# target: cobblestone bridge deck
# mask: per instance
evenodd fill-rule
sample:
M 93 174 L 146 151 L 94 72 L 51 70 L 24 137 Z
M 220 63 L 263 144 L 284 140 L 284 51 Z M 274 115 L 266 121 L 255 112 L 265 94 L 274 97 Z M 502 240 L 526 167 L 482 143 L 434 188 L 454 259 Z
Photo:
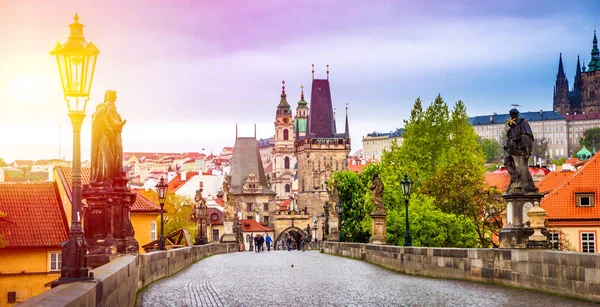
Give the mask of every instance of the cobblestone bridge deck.
M 170 278 L 162 280 L 150 286 L 140 297 L 142 306 L 340 306 L 350 305 L 359 306 L 557 306 L 588 306 L 593 304 L 536 292 L 478 283 L 428 278 L 399 274 L 362 261 L 355 260 L 313 252 L 279 251 L 259 254 L 249 252 L 218 255 L 200 261 Z

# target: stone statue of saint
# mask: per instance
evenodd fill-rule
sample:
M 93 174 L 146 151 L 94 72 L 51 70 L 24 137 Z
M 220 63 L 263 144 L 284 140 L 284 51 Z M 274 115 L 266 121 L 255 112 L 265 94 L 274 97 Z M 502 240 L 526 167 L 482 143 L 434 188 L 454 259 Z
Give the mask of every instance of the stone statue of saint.
M 332 182 L 332 186 L 330 189 L 329 185 L 326 185 L 326 188 L 329 195 L 329 202 L 334 206 L 338 204 L 339 202 L 339 195 L 336 181 L 334 181 Z
M 95 186 L 112 185 L 114 179 L 123 177 L 122 171 L 123 157 L 123 152 L 121 134 L 122 129 L 127 120 L 123 120 L 118 112 L 115 104 L 117 97 L 116 91 L 108 90 L 105 94 L 104 102 L 98 105 L 92 117 L 92 137 L 91 160 L 91 166 L 90 185 Z
M 377 172 L 374 172 L 371 186 L 372 194 L 372 200 L 375 206 L 375 211 L 384 211 L 385 213 L 385 207 L 383 202 L 383 198 L 384 186 L 380 178 L 379 177 Z
M 312 240 L 312 232 L 310 227 L 311 226 L 307 224 L 306 229 L 306 233 L 307 235 L 306 240 L 307 242 L 311 242 Z
M 235 203 L 232 193 L 230 192 L 228 183 L 225 180 L 223 183 L 223 192 L 224 208 L 223 210 L 224 214 L 224 218 L 228 220 L 234 219 Z
M 519 113 L 518 109 L 512 109 L 510 112 L 510 117 L 507 122 L 508 127 L 506 144 L 503 146 L 506 153 L 504 159 L 504 164 L 508 171 L 511 177 L 510 183 L 506 193 L 509 194 L 517 194 L 525 192 L 538 192 L 534 184 L 532 176 L 529 172 L 529 168 L 528 161 L 533 149 L 534 139 L 533 133 L 529 124 Z

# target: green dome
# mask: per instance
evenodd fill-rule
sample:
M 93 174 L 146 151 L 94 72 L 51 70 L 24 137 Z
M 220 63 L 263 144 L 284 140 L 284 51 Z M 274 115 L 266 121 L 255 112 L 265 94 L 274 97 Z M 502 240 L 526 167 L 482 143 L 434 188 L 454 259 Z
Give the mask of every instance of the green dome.
M 583 144 L 583 146 L 579 152 L 576 155 L 579 160 L 588 160 L 592 155 L 592 154 Z
M 298 109 L 307 109 L 308 107 L 308 103 L 303 99 L 298 102 L 297 110 Z

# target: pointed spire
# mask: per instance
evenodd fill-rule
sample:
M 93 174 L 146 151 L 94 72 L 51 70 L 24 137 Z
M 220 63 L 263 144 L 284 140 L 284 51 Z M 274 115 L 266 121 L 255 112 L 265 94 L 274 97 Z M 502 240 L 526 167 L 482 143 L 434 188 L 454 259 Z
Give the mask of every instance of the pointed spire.
M 557 77 L 563 76 L 565 75 L 563 67 L 562 54 L 563 53 L 560 53 L 559 60 L 559 65 L 558 70 Z
M 303 92 L 304 87 L 305 86 L 301 85 L 301 100 L 304 100 L 304 90 Z
M 329 64 L 325 65 L 327 66 L 327 72 L 326 70 L 327 76 L 327 81 L 329 78 Z
M 598 40 L 596 34 L 596 29 L 594 28 L 593 48 L 591 52 L 591 59 L 588 65 L 588 71 L 595 71 L 600 70 L 600 51 L 598 48 Z
M 289 109 L 290 105 L 288 103 L 286 98 L 287 96 L 285 92 L 285 81 L 282 81 L 282 92 L 280 96 L 281 98 L 280 102 L 278 106 L 278 110 L 281 109 Z M 289 110 L 288 111 L 289 113 Z
M 581 90 L 583 85 L 582 80 L 581 66 L 579 56 L 578 54 L 577 61 L 577 65 L 576 74 L 574 80 L 574 90 Z
M 314 81 L 314 64 L 312 64 L 312 78 Z
M 344 138 L 348 139 L 349 137 L 349 131 L 348 114 L 348 103 L 346 103 L 346 112 L 345 125 L 345 129 Z

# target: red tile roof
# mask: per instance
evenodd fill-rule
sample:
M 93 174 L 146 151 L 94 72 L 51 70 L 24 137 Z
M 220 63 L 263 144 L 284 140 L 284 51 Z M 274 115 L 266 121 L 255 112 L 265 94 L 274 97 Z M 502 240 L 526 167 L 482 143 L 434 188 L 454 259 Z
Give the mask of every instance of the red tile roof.
M 156 212 L 160 213 L 160 207 L 150 200 L 139 193 L 136 194 L 139 194 L 131 208 L 131 213 L 149 213 Z M 65 190 L 69 199 L 72 199 L 71 193 L 72 175 L 72 168 L 59 166 L 56 170 L 60 179 L 60 183 L 65 187 Z M 90 168 L 82 168 L 82 184 L 84 185 L 89 183 L 90 173 Z M 132 190 L 136 193 L 138 191 Z
M 224 207 L 224 202 L 222 198 L 221 197 L 217 197 L 216 199 L 215 197 L 215 202 L 222 207 Z
M 540 181 L 536 185 L 541 193 L 546 193 L 551 191 L 561 185 L 567 180 L 571 178 L 575 173 L 575 171 L 555 171 L 557 172 L 552 172 L 546 176 Z
M 279 206 L 277 209 L 279 211 L 287 211 L 289 207 L 290 203 L 290 200 L 284 200 Z
M 20 248 L 47 247 L 60 248 L 61 243 L 68 240 L 68 224 L 56 183 L 50 182 L 46 183 L 0 183 L 0 211 L 6 214 L 5 218 L 0 220 L 0 231 L 7 243 L 7 248 Z
M 167 191 L 170 192 L 175 192 L 177 189 L 183 185 L 193 177 L 199 174 L 199 172 L 186 172 L 186 179 L 184 180 L 181 179 L 181 173 L 178 173 L 170 182 L 169 180 Z
M 549 193 L 542 199 L 541 205 L 547 212 L 546 218 L 549 220 L 579 220 L 600 219 L 600 167 L 599 156 L 597 153 L 581 167 Z M 589 192 L 594 193 L 594 206 L 588 207 L 578 207 L 576 204 L 576 193 Z
M 274 231 L 274 229 L 264 226 L 252 219 L 241 219 L 239 221 L 242 227 L 243 232 L 265 232 Z
M 568 158 L 565 163 L 573 165 L 575 163 L 579 161 L 579 159 L 577 158 L 572 157 L 574 158 Z
M 510 175 L 506 172 L 502 172 L 498 173 L 492 172 L 493 173 L 489 173 L 485 174 L 484 178 L 484 182 L 489 186 L 498 188 L 500 191 L 505 192 L 507 189 L 510 183 Z

